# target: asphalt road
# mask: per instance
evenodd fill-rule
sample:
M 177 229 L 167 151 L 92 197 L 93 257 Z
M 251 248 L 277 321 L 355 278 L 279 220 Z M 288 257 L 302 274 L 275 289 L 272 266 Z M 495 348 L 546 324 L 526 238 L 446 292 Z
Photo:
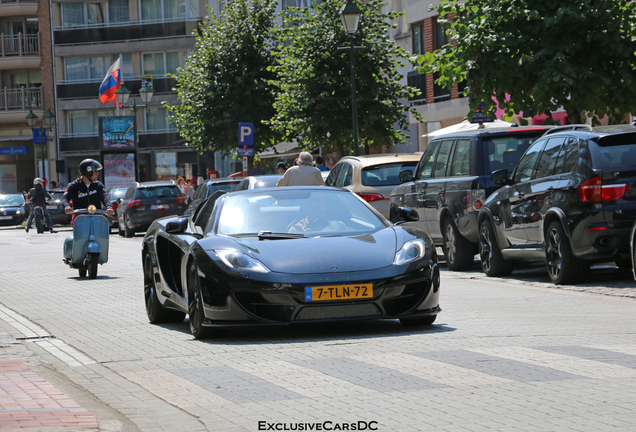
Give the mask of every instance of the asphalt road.
M 143 301 L 140 245 L 142 235 L 129 239 L 111 235 L 109 262 L 100 267 L 97 280 L 82 279 L 62 262 L 62 241 L 70 232 L 62 228 L 58 234 L 27 234 L 18 229 L 0 229 L 0 359 L 22 359 L 36 372 L 93 414 L 104 431 L 159 431 L 352 430 L 353 425 L 364 430 L 393 431 L 595 431 L 636 430 L 636 284 L 629 273 L 607 266 L 594 269 L 586 285 L 558 288 L 549 283 L 542 267 L 524 267 L 508 278 L 486 278 L 476 266 L 471 272 L 442 272 L 441 314 L 430 328 L 405 328 L 396 321 L 368 321 L 229 330 L 222 340 L 195 341 L 186 323 L 156 326 L 147 322 Z

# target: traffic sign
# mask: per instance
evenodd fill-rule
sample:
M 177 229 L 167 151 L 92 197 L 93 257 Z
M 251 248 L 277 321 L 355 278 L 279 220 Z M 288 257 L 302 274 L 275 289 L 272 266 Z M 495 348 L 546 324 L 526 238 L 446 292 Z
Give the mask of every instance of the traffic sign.
M 254 143 L 254 123 L 239 123 L 239 134 L 238 145 L 241 147 L 245 146 L 252 147 Z
M 47 130 L 42 128 L 40 129 L 33 129 L 33 140 L 34 144 L 39 145 L 45 144 L 47 140 L 46 131 Z
M 255 153 L 253 148 L 238 148 L 237 151 L 237 155 L 240 156 L 249 157 L 253 157 Z

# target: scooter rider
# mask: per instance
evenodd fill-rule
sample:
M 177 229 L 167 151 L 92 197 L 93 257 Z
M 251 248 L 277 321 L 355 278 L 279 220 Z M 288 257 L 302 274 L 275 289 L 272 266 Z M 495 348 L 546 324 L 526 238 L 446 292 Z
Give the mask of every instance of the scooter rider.
M 99 175 L 99 171 L 103 169 L 102 165 L 98 161 L 91 159 L 85 159 L 80 163 L 79 168 L 81 177 L 70 183 L 61 200 L 65 206 L 65 213 L 69 214 L 73 213 L 74 209 L 87 209 L 90 204 L 95 205 L 98 209 L 104 206 L 109 216 L 114 214 L 108 195 L 105 191 L 104 185 L 98 179 Z M 72 207 L 68 204 L 72 200 Z
M 46 223 L 47 228 L 51 233 L 55 233 L 52 226 L 52 220 L 46 208 L 46 199 L 53 200 L 53 198 L 44 187 L 44 180 L 40 178 L 37 178 L 33 180 L 34 187 L 28 192 L 27 199 L 32 204 L 32 208 L 28 218 L 27 224 L 25 230 L 28 233 L 32 223 L 35 213 L 34 209 L 37 205 L 42 208 Z

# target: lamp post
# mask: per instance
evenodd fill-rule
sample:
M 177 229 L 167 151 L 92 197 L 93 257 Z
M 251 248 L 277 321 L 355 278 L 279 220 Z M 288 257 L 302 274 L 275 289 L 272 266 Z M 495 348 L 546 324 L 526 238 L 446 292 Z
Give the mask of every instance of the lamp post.
M 354 36 L 358 29 L 360 19 L 361 11 L 351 0 L 347 0 L 346 4 L 341 9 L 339 13 L 345 31 L 350 36 L 350 62 L 351 76 L 352 98 L 352 112 L 354 151 L 354 155 L 358 155 L 359 147 L 358 122 L 356 89 L 355 80 L 354 49 Z
M 27 124 L 32 128 L 34 145 L 34 156 L 36 164 L 38 177 L 44 178 L 45 174 L 44 160 L 45 156 L 44 151 L 47 141 L 45 130 L 51 131 L 55 121 L 55 116 L 49 108 L 43 116 L 42 121 L 39 128 L 36 127 L 38 119 L 37 115 L 33 113 L 32 108 L 29 112 L 26 117 Z M 37 158 L 37 145 L 40 145 L 42 149 L 41 154 L 41 160 L 42 164 L 40 168 Z
M 116 92 L 117 110 L 119 115 L 119 108 L 121 105 L 124 109 L 124 116 L 125 114 L 125 109 L 131 93 L 122 82 L 122 84 Z M 138 107 L 146 107 L 150 102 L 153 96 L 154 92 L 151 86 L 150 87 L 146 81 L 139 91 L 139 95 L 143 104 Z M 135 152 L 135 159 L 137 158 L 138 142 L 138 135 L 136 115 L 137 108 L 136 99 L 133 98 L 133 104 L 132 108 L 133 114 L 134 146 Z M 136 166 L 136 170 L 135 174 L 137 179 L 140 177 Z M 137 165 L 136 161 L 134 165 Z

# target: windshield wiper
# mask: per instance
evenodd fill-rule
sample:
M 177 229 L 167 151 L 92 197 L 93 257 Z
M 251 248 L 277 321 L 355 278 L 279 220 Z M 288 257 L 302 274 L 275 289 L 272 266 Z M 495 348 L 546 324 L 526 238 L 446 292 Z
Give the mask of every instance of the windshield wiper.
M 290 239 L 305 238 L 305 235 L 297 233 L 273 233 L 270 231 L 259 231 L 258 236 L 259 240 L 263 240 Z

